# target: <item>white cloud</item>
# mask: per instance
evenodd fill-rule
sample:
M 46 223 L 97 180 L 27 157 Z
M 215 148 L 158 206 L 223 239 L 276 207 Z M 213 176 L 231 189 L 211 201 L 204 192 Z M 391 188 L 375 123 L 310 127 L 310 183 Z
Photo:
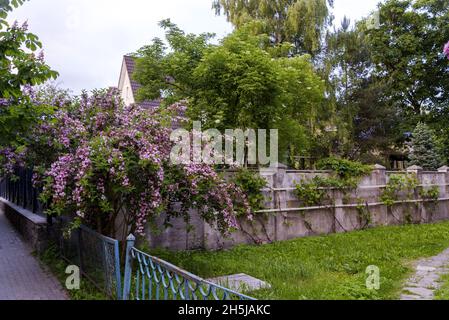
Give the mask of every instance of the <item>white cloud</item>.
M 15 19 L 21 21 L 28 20 L 32 32 L 40 36 L 44 46 L 47 61 L 52 68 L 60 72 L 60 86 L 71 88 L 75 92 L 82 90 L 117 85 L 122 56 L 136 50 L 157 36 L 162 37 L 163 33 L 157 25 L 160 20 L 170 18 L 184 30 L 195 33 L 214 32 L 220 38 L 232 31 L 232 26 L 222 17 L 217 17 L 212 9 L 212 0 L 121 0 L 31 0 L 11 14 L 10 20 Z M 337 21 L 346 14 L 354 18 L 358 18 L 369 13 L 375 6 L 378 0 L 336 0 L 335 7 Z

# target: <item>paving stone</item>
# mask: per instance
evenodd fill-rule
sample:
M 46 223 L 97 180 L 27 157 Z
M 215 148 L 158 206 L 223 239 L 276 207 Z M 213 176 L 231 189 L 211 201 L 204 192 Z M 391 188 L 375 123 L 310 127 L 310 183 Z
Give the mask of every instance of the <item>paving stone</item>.
M 211 282 L 230 289 L 239 292 L 243 291 L 248 292 L 256 291 L 262 289 L 270 289 L 271 285 L 263 281 L 250 276 L 245 274 L 237 274 L 235 275 L 219 277 L 207 280 Z
M 1 245 L 0 254 L 0 300 L 64 300 L 69 298 L 60 283 L 55 277 L 44 270 L 37 259 L 32 255 L 32 251 L 14 230 L 2 211 L 0 209 L 0 241 Z
M 433 291 L 429 289 L 420 287 L 416 287 L 412 288 L 405 288 L 405 291 L 412 293 L 414 295 L 416 295 L 422 297 L 432 298 L 433 296 Z
M 409 279 L 400 300 L 433 300 L 435 291 L 439 289 L 441 285 L 440 280 L 442 275 L 449 273 L 448 264 L 449 266 L 449 248 L 447 250 L 436 256 L 431 258 L 418 261 L 415 268 L 416 270 L 415 274 Z
M 434 267 L 420 266 L 418 266 L 417 269 L 417 271 L 432 272 L 436 271 L 438 269 Z

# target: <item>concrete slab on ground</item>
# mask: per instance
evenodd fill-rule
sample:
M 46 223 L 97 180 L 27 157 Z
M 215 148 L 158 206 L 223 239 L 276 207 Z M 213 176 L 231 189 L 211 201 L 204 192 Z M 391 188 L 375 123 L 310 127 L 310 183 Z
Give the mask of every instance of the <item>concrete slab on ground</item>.
M 208 279 L 208 281 L 235 291 L 240 292 L 244 291 L 245 292 L 249 292 L 256 291 L 262 289 L 270 289 L 271 285 L 263 281 L 243 273 L 241 274 L 237 274 L 228 276 L 224 276 L 211 279 Z

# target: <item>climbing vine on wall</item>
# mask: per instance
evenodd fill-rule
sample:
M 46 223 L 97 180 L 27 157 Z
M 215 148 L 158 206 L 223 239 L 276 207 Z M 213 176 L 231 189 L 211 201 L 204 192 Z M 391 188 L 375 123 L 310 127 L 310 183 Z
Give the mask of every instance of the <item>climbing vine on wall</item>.
M 361 224 L 361 229 L 365 229 L 369 227 L 372 223 L 372 219 L 371 212 L 369 208 L 369 204 L 362 199 L 358 199 L 357 210 L 360 226 Z
M 424 188 L 420 190 L 420 197 L 424 200 L 429 201 L 433 203 L 437 203 L 438 200 L 440 195 L 440 190 L 439 186 L 433 186 L 430 188 L 426 189 Z
M 318 164 L 319 169 L 324 170 L 329 170 L 333 173 L 328 177 L 316 177 L 312 179 L 304 181 L 296 185 L 296 195 L 303 205 L 305 207 L 324 205 L 333 205 L 332 197 L 329 193 L 330 190 L 334 190 L 342 192 L 347 196 L 355 189 L 356 189 L 361 179 L 372 171 L 372 167 L 348 160 L 335 158 L 330 158 L 320 161 Z
M 436 210 L 438 202 L 440 195 L 440 187 L 438 186 L 433 186 L 427 189 L 423 187 L 420 191 L 420 196 L 424 201 L 424 206 L 426 207 L 427 217 L 428 222 L 432 222 L 433 220 L 433 215 Z
M 265 208 L 264 203 L 266 200 L 262 190 L 267 187 L 267 180 L 260 175 L 258 171 L 252 171 L 245 168 L 240 168 L 235 174 L 232 179 L 232 182 L 241 190 L 245 193 L 247 201 L 247 206 L 251 208 L 252 216 L 252 220 L 244 219 L 245 222 L 251 226 L 252 230 L 249 232 L 238 218 L 237 221 L 240 230 L 249 237 L 250 237 L 255 244 L 261 244 L 264 242 L 256 235 L 259 233 L 256 229 L 255 224 L 257 222 L 259 223 L 264 234 L 269 242 L 272 242 L 264 221 L 266 217 L 261 214 L 256 213 Z M 237 217 L 245 217 L 245 211 L 238 212 Z
M 402 220 L 394 214 L 393 207 L 398 201 L 406 201 L 413 200 L 415 197 L 416 191 L 419 186 L 419 181 L 416 174 L 395 174 L 390 176 L 389 180 L 386 187 L 381 196 L 381 200 L 383 204 L 387 206 L 389 213 L 399 222 Z M 413 223 L 413 218 L 409 208 L 407 207 L 404 212 L 405 214 L 405 219 L 406 223 Z
M 246 195 L 247 200 L 250 207 L 254 214 L 258 211 L 263 209 L 265 200 L 262 190 L 267 187 L 267 180 L 261 176 L 258 172 L 249 170 L 245 168 L 241 168 L 243 169 L 238 170 L 234 177 L 233 176 L 232 182 L 243 191 Z M 241 215 L 245 216 L 246 212 L 241 212 Z
M 332 211 L 335 217 L 335 202 L 333 198 L 332 191 L 342 192 L 345 200 L 349 202 L 353 192 L 357 189 L 358 185 L 363 177 L 371 173 L 372 167 L 348 160 L 335 158 L 331 158 L 320 161 L 318 164 L 319 169 L 331 171 L 330 176 L 326 177 L 315 177 L 297 184 L 295 192 L 303 207 L 320 206 L 328 206 Z M 368 207 L 362 203 L 362 199 L 358 199 L 359 204 L 357 211 L 362 225 L 369 225 L 371 221 L 370 213 Z M 306 220 L 305 215 L 303 215 L 307 228 L 313 233 L 311 224 Z M 343 229 L 343 225 L 335 218 L 336 221 Z
M 389 181 L 386 187 L 381 196 L 382 203 L 389 207 L 391 207 L 398 201 L 405 197 L 405 200 L 413 200 L 416 188 L 419 186 L 419 182 L 417 178 L 416 174 L 395 174 L 390 176 Z

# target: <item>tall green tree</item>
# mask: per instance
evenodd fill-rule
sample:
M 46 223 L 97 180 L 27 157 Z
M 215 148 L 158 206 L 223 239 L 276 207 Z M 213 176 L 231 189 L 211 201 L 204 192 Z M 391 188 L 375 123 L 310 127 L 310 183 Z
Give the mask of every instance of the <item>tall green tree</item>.
M 345 17 L 342 21 L 340 27 L 329 32 L 326 37 L 326 44 L 321 71 L 327 81 L 328 104 L 333 104 L 335 109 L 335 122 L 338 129 L 338 139 L 335 146 L 334 153 L 348 158 L 386 163 L 386 158 L 392 153 L 396 153 L 396 147 L 400 146 L 404 141 L 399 125 L 402 120 L 400 111 L 389 104 L 385 96 L 386 84 L 372 73 L 375 67 L 367 39 L 368 24 L 364 19 L 352 25 L 350 20 Z
M 375 64 L 375 75 L 387 84 L 385 94 L 389 98 L 391 106 L 396 105 L 409 113 L 411 117 L 416 116 L 415 123 L 419 120 L 419 116 L 428 111 L 432 111 L 435 106 L 449 99 L 449 69 L 447 65 L 447 59 L 441 54 L 444 45 L 449 37 L 449 4 L 447 0 L 388 0 L 380 5 L 380 27 L 368 30 L 368 39 L 373 60 Z
M 33 97 L 26 93 L 23 89 L 31 86 L 42 84 L 49 79 L 55 79 L 58 74 L 49 67 L 45 62 L 42 54 L 37 55 L 36 52 L 42 45 L 37 36 L 27 31 L 27 22 L 20 26 L 16 22 L 11 25 L 6 21 L 8 13 L 25 2 L 24 0 L 0 0 L 0 121 L 0 147 L 22 144 L 28 132 L 29 127 L 34 123 L 41 120 L 43 115 L 50 110 L 45 106 L 33 104 Z
M 157 39 L 150 45 L 143 48 L 136 53 L 137 60 L 134 78 L 143 85 L 139 95 L 140 99 L 152 99 L 163 96 L 167 104 L 184 99 L 188 102 L 187 114 L 191 120 L 202 121 L 203 128 L 232 129 L 281 129 L 281 158 L 292 143 L 296 145 L 296 150 L 308 151 L 311 138 L 318 130 L 311 124 L 315 124 L 321 113 L 319 109 L 324 95 L 324 83 L 315 72 L 309 56 L 288 57 L 286 49 L 289 45 L 272 48 L 266 35 L 256 35 L 252 33 L 254 22 L 239 29 L 221 41 L 220 45 L 211 45 L 208 41 L 210 35 L 186 35 L 174 25 L 166 21 L 161 24 L 166 30 L 168 47 L 164 46 L 161 40 Z
M 213 0 L 213 7 L 218 15 L 224 13 L 232 24 L 238 28 L 244 25 L 251 20 L 258 20 L 263 22 L 265 26 L 264 31 L 270 35 L 271 41 L 275 44 L 286 42 L 293 43 L 296 53 L 307 53 L 313 55 L 319 52 L 323 35 L 326 28 L 332 20 L 330 9 L 333 5 L 334 0 L 282 0 L 278 1 L 268 0 Z
M 439 168 L 442 164 L 442 159 L 438 149 L 437 141 L 433 131 L 425 124 L 420 122 L 417 126 L 413 132 L 411 143 L 410 163 L 413 165 L 417 165 L 422 167 L 427 170 L 435 170 Z
M 152 43 L 141 48 L 135 53 L 136 61 L 136 68 L 134 76 L 135 80 L 143 85 L 138 94 L 138 100 L 142 101 L 146 99 L 153 100 L 163 96 L 167 105 L 177 102 L 187 97 L 192 96 L 196 82 L 193 72 L 197 68 L 203 57 L 206 49 L 212 47 L 210 40 L 216 35 L 209 33 L 204 33 L 199 35 L 191 34 L 187 34 L 168 19 L 160 22 L 160 27 L 166 31 L 166 42 L 158 38 L 153 39 Z

